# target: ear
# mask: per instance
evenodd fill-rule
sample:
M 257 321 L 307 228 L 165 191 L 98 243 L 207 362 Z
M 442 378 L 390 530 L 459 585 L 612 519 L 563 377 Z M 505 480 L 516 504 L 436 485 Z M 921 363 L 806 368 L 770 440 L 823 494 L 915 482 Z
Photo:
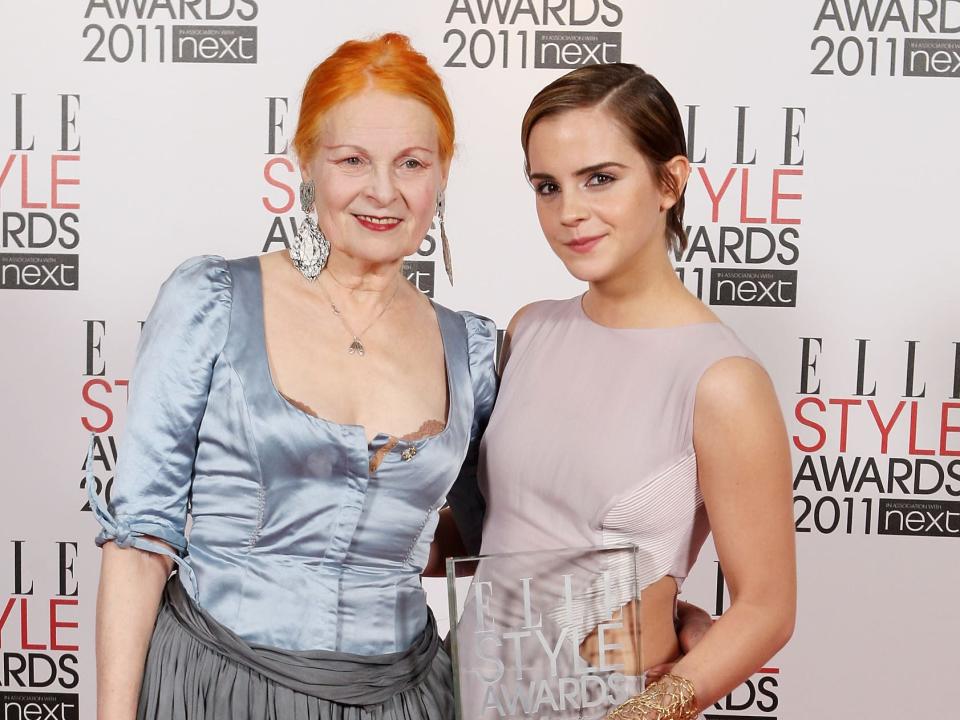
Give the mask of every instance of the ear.
M 448 179 L 451 162 L 448 158 L 446 161 L 442 163 L 441 169 L 441 173 L 440 184 L 438 189 L 442 192 L 446 190 Z
M 663 169 L 671 179 L 671 183 L 664 183 L 661 192 L 660 208 L 662 212 L 669 210 L 677 203 L 682 195 L 690 173 L 690 164 L 688 158 L 682 155 L 676 155 L 664 164 Z
M 296 158 L 302 181 L 306 182 L 313 179 L 313 171 L 317 163 L 319 152 L 317 147 L 313 146 L 308 154 L 308 157 L 304 157 L 296 156 Z

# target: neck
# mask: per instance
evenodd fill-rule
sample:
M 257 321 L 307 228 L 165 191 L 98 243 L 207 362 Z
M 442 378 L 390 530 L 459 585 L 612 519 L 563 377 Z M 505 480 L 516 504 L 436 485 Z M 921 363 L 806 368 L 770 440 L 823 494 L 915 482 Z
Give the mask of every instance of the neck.
M 403 258 L 385 263 L 373 263 L 355 258 L 340 252 L 331 251 L 326 268 L 319 279 L 326 282 L 325 286 L 330 294 L 354 304 L 366 306 L 388 301 L 397 290 L 398 284 L 402 281 L 401 272 Z
M 646 249 L 627 262 L 623 269 L 604 279 L 590 282 L 588 292 L 583 302 L 585 311 L 598 323 L 612 327 L 643 327 L 660 325 L 677 299 L 686 292 L 671 263 L 668 254 L 658 241 L 647 243 Z

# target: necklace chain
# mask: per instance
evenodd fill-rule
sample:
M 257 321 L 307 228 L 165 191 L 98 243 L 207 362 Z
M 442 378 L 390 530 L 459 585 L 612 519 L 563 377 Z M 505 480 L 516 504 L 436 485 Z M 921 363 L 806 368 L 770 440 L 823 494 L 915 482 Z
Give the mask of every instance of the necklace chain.
M 392 305 L 399 292 L 401 284 L 398 280 L 396 288 L 388 301 L 372 320 L 359 332 L 354 332 L 343 313 L 332 300 L 323 285 L 322 281 L 317 284 L 335 316 L 339 319 L 343 326 L 352 337 L 352 341 L 348 349 L 349 354 L 363 357 L 366 351 L 361 338 L 386 312 Z M 328 270 L 327 272 L 339 286 L 344 287 Z

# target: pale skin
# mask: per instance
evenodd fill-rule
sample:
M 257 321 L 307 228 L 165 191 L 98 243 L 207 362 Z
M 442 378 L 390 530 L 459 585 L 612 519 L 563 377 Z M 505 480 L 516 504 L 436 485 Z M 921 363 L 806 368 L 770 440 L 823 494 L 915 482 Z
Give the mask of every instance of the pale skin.
M 368 442 L 380 433 L 398 436 L 416 432 L 428 419 L 446 423 L 448 403 L 443 347 L 436 314 L 428 300 L 400 275 L 403 259 L 417 250 L 435 214 L 437 194 L 446 184 L 449 159 L 440 157 L 437 128 L 431 110 L 418 101 L 370 88 L 339 103 L 325 114 L 315 157 L 302 159 L 301 174 L 316 183 L 316 206 L 319 224 L 332 245 L 328 266 L 315 283 L 307 282 L 291 264 L 285 250 L 262 256 L 266 342 L 273 380 L 278 390 L 299 408 L 338 423 L 363 426 Z M 102 720 L 128 720 L 135 717 L 143 667 L 163 588 L 171 571 L 171 559 L 108 542 L 104 547 L 97 607 L 97 661 L 98 717 Z M 361 358 L 347 354 L 353 333 L 360 333 L 367 353 Z M 320 285 L 348 321 L 351 331 L 334 315 Z M 383 312 L 369 330 L 362 330 Z
M 733 690 L 772 657 L 791 637 L 795 621 L 796 577 L 790 458 L 785 427 L 770 378 L 756 362 L 743 358 L 727 358 L 711 366 L 700 380 L 696 393 L 693 440 L 698 462 L 698 477 L 717 551 L 731 594 L 731 607 L 670 670 L 692 681 L 701 710 Z M 670 263 L 665 244 L 667 212 L 674 204 L 691 171 L 686 157 L 677 156 L 664 163 L 674 185 L 658 181 L 653 165 L 635 148 L 627 134 L 603 106 L 565 111 L 540 120 L 530 133 L 528 159 L 539 219 L 549 244 L 573 275 L 588 283 L 583 309 L 594 322 L 614 328 L 666 327 L 718 321 L 714 314 L 686 290 Z M 673 632 L 672 612 L 676 589 L 674 578 L 664 577 L 644 592 L 641 617 L 644 658 L 647 665 L 663 663 L 675 654 L 679 642 Z M 513 317 L 507 332 L 508 342 L 523 314 L 523 308 Z

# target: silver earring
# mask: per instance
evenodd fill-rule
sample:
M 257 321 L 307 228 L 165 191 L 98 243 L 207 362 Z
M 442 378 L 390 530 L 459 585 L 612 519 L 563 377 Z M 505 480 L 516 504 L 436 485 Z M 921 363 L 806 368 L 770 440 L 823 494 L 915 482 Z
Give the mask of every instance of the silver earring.
M 315 280 L 326 264 L 329 256 L 330 244 L 311 215 L 315 199 L 315 186 L 312 180 L 300 183 L 300 201 L 305 217 L 299 226 L 290 248 L 290 258 L 294 265 L 307 280 Z
M 437 213 L 439 221 L 444 267 L 451 286 L 454 284 L 453 275 L 452 261 L 449 243 L 445 230 L 444 218 L 445 210 L 445 201 L 444 190 L 438 191 L 437 202 Z

